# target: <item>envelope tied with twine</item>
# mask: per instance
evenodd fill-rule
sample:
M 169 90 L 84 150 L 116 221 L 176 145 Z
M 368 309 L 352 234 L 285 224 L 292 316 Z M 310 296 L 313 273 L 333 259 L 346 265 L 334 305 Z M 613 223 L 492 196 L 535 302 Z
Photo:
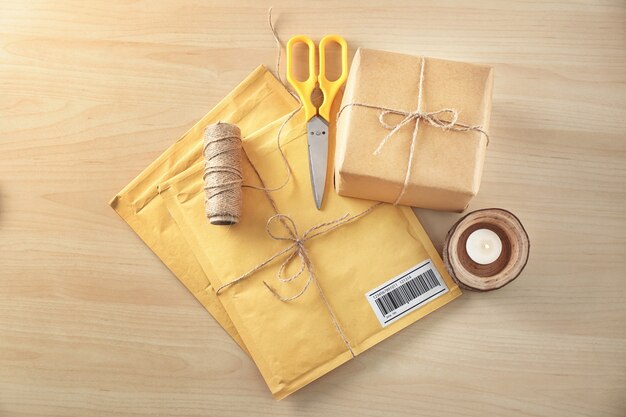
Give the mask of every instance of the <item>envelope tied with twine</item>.
M 243 188 L 243 210 L 240 222 L 227 228 L 217 228 L 208 224 L 203 214 L 202 162 L 160 185 L 161 195 L 214 289 L 219 289 L 218 297 L 274 396 L 279 399 L 285 397 L 460 295 L 460 291 L 447 274 L 440 258 L 411 209 L 339 196 L 329 191 L 324 208 L 320 211 L 312 204 L 308 164 L 307 141 L 303 116 L 300 111 L 286 126 L 281 141 L 283 150 L 292 170 L 292 175 L 286 186 L 277 191 L 269 193 L 250 188 Z M 276 135 L 284 118 L 242 139 L 247 160 L 243 163 L 244 183 L 269 188 L 282 183 L 284 176 L 281 156 L 276 146 Z

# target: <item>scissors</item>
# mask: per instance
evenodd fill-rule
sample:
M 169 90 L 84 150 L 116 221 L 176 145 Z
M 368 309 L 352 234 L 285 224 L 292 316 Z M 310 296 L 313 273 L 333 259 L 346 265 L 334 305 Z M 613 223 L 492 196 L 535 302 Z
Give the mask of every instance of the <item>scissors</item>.
M 338 91 L 346 81 L 348 70 L 347 42 L 339 35 L 327 35 L 319 42 L 319 76 L 316 70 L 316 52 L 314 43 L 310 38 L 304 35 L 299 35 L 291 38 L 287 44 L 287 64 L 286 75 L 288 80 L 300 98 L 304 109 L 307 126 L 307 133 L 310 175 L 314 198 L 317 209 L 321 208 L 325 188 L 328 159 L 328 144 L 330 113 L 332 105 Z M 331 41 L 341 46 L 341 75 L 333 82 L 326 77 L 326 47 Z M 293 47 L 298 43 L 303 43 L 307 45 L 308 51 L 308 79 L 300 81 L 293 74 Z M 323 102 L 319 108 L 315 107 L 311 100 L 311 95 L 318 83 L 324 97 Z

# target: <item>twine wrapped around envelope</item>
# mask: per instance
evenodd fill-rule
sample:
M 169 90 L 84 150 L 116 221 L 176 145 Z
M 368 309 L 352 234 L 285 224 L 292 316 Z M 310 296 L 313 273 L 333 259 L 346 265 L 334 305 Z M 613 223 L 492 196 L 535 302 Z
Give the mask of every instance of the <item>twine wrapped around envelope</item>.
M 337 219 L 316 225 L 308 229 L 300 236 L 295 223 L 292 218 L 284 214 L 276 214 L 269 219 L 266 225 L 266 231 L 271 238 L 278 240 L 291 241 L 292 243 L 286 247 L 257 265 L 249 271 L 217 288 L 216 293 L 218 294 L 223 290 L 246 279 L 279 257 L 289 252 L 292 252 L 281 264 L 275 277 L 281 282 L 291 282 L 303 274 L 306 269 L 308 273 L 308 278 L 301 290 L 291 297 L 283 297 L 264 280 L 264 285 L 275 297 L 284 302 L 292 301 L 302 296 L 313 282 L 314 283 L 323 302 L 331 317 L 334 326 L 349 351 L 355 356 L 349 341 L 318 282 L 315 277 L 313 265 L 304 244 L 309 240 L 327 233 L 368 214 L 384 203 L 376 203 L 355 216 L 347 214 Z M 285 272 L 288 267 L 296 258 L 300 260 L 300 268 L 293 274 L 285 277 Z M 285 237 L 272 232 L 271 227 L 276 222 L 280 222 L 288 233 Z
M 401 129 L 405 126 L 413 122 L 415 123 L 411 139 L 410 147 L 403 185 L 399 194 L 393 204 L 398 205 L 405 193 L 410 180 L 415 152 L 417 137 L 421 120 L 436 128 L 445 130 L 461 132 L 476 131 L 484 135 L 489 143 L 489 135 L 484 131 L 482 126 L 475 126 L 469 125 L 459 122 L 459 113 L 456 109 L 450 108 L 446 108 L 431 112 L 426 112 L 422 110 L 422 102 L 424 78 L 425 58 L 421 58 L 417 108 L 413 111 L 408 111 L 365 103 L 349 103 L 341 107 L 337 115 L 337 120 L 346 108 L 353 107 L 358 107 L 379 110 L 379 122 L 386 129 L 391 131 L 386 136 L 382 138 L 377 147 L 372 153 L 377 156 L 380 155 L 387 142 Z M 404 117 L 401 121 L 395 124 L 386 122 L 386 118 L 391 115 L 395 115 Z
M 313 265 L 304 244 L 309 240 L 323 235 L 365 216 L 384 203 L 376 203 L 356 215 L 345 214 L 337 219 L 320 223 L 308 229 L 300 235 L 295 222 L 289 215 L 279 213 L 276 203 L 265 186 L 263 180 L 255 166 L 245 155 L 262 186 L 255 189 L 263 191 L 275 214 L 269 218 L 266 224 L 266 231 L 272 239 L 293 242 L 283 249 L 258 264 L 249 271 L 219 286 L 215 291 L 218 295 L 225 289 L 245 280 L 281 256 L 291 252 L 278 268 L 276 276 L 277 280 L 285 283 L 293 281 L 307 271 L 308 278 L 302 289 L 292 296 L 283 297 L 264 280 L 264 285 L 275 297 L 284 302 L 292 301 L 302 296 L 313 282 L 330 316 L 334 326 L 349 351 L 355 356 L 351 346 L 335 314 L 315 277 Z M 296 272 L 289 276 L 285 276 L 287 268 L 298 258 L 300 262 L 300 266 Z M 271 230 L 274 224 L 282 225 L 287 234 L 283 235 L 277 234 Z

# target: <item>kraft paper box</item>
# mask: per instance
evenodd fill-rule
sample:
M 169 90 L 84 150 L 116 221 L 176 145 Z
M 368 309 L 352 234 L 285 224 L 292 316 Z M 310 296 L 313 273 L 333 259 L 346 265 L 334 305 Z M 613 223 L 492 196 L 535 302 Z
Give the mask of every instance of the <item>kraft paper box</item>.
M 328 191 L 322 211 L 316 209 L 312 198 L 304 117 L 301 110 L 286 126 L 281 137 L 282 148 L 292 170 L 292 176 L 284 187 L 268 194 L 251 188 L 243 188 L 243 210 L 239 224 L 226 227 L 210 225 L 204 214 L 203 161 L 159 185 L 160 193 L 219 299 L 274 396 L 281 399 L 459 296 L 461 292 L 448 275 L 437 252 L 410 208 L 338 196 Z M 248 159 L 244 159 L 243 176 L 245 185 L 274 187 L 284 182 L 286 171 L 277 146 L 276 136 L 282 120 L 278 121 L 243 139 L 243 146 Z M 283 280 L 303 267 L 303 272 L 288 282 L 281 282 L 276 275 L 285 264 Z M 355 216 L 361 213 L 365 214 L 348 222 L 344 216 Z M 295 298 L 281 301 L 272 291 L 284 298 Z
M 169 148 L 146 168 L 110 201 L 110 205 L 131 227 L 146 244 L 165 264 L 244 350 L 246 349 L 234 326 L 215 294 L 208 280 L 179 228 L 170 215 L 157 190 L 159 184 L 186 170 L 195 163 L 203 160 L 202 151 L 202 137 L 205 126 L 221 121 L 237 124 L 244 136 L 260 129 L 296 109 L 298 104 L 282 85 L 265 67 L 260 66 L 243 81 Z M 202 97 L 202 91 L 197 91 L 198 97 Z
M 403 121 L 404 115 L 416 111 L 420 100 L 421 113 L 431 113 L 453 108 L 458 114 L 458 125 L 476 128 L 468 131 L 457 131 L 434 126 L 426 120 L 420 120 L 414 147 L 413 159 L 405 191 L 398 204 L 449 211 L 463 211 L 479 190 L 488 137 L 477 129 L 487 132 L 490 119 L 493 72 L 491 67 L 429 58 L 379 51 L 360 48 L 353 61 L 343 98 L 341 115 L 338 119 L 335 179 L 337 193 L 341 195 L 394 203 L 402 191 L 408 166 L 415 120 L 411 120 L 390 136 L 377 155 L 373 153 L 395 125 Z M 354 103 L 395 110 L 402 114 L 386 114 L 382 120 L 389 126 L 384 126 L 379 119 L 380 109 L 358 106 Z M 451 121 L 451 112 L 435 114 L 442 122 Z M 422 61 L 424 65 L 423 77 L 420 77 Z

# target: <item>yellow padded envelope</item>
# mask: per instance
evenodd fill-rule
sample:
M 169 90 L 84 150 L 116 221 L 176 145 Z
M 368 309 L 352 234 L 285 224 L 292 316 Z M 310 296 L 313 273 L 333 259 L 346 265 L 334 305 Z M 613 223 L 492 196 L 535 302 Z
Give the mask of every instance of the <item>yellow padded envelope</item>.
M 193 294 L 242 348 L 245 348 L 230 319 L 210 288 L 210 284 L 175 222 L 171 218 L 157 191 L 157 185 L 188 168 L 195 163 L 202 160 L 202 137 L 205 126 L 221 121 L 236 124 L 240 127 L 242 135 L 246 136 L 292 111 L 299 105 L 295 100 L 265 67 L 260 66 L 177 141 L 142 172 L 111 200 L 110 204 L 113 208 Z
M 383 204 L 362 217 L 304 243 L 320 288 L 328 302 L 327 306 L 315 285 L 309 285 L 301 296 L 291 301 L 282 301 L 269 291 L 264 282 L 285 298 L 297 294 L 307 282 L 307 273 L 290 282 L 280 282 L 275 274 L 289 253 L 282 255 L 244 280 L 222 290 L 217 297 L 224 307 L 274 396 L 281 399 L 360 353 L 462 294 L 448 275 L 439 256 L 411 209 Z M 160 191 L 172 216 L 177 222 L 213 288 L 217 288 L 248 272 L 289 245 L 292 241 L 272 239 L 265 231 L 266 222 L 275 212 L 264 192 L 248 188 L 243 191 L 243 211 L 239 225 L 218 228 L 209 224 L 204 215 L 203 164 L 200 162 L 160 185 Z M 306 138 L 302 113 L 298 112 L 283 132 L 283 148 L 294 175 L 283 189 L 271 193 L 279 212 L 290 216 L 300 233 L 323 222 L 332 221 L 346 214 L 355 215 L 371 207 L 373 202 L 338 196 L 329 188 L 321 212 L 314 207 L 310 185 Z M 244 150 L 267 187 L 277 186 L 284 181 L 284 167 L 276 146 L 276 136 L 281 119 L 244 139 Z M 412 301 L 418 303 L 406 311 L 408 303 L 386 316 L 382 313 L 402 303 L 401 286 L 406 300 L 409 280 L 423 289 L 427 269 L 432 276 L 437 275 L 441 285 L 424 293 Z M 246 184 L 261 185 L 249 162 L 245 160 L 244 179 Z M 284 236 L 281 225 L 273 224 L 274 234 Z M 297 263 L 288 268 L 288 274 L 299 268 Z M 335 315 L 340 330 L 334 325 L 330 310 Z M 375 299 L 384 306 L 378 308 Z

